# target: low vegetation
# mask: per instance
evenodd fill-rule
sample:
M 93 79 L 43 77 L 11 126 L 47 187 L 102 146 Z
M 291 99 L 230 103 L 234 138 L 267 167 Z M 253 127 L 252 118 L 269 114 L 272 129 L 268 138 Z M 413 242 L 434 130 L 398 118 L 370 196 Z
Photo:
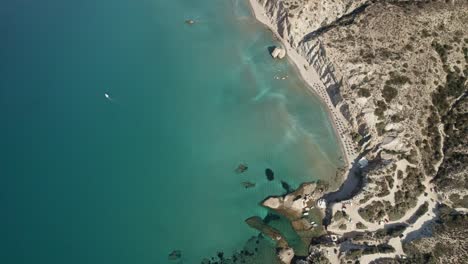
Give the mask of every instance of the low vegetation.
M 465 263 L 468 258 L 468 245 L 467 241 L 468 235 L 468 215 L 459 213 L 444 204 L 443 206 L 439 208 L 439 218 L 435 225 L 432 228 L 432 237 L 425 237 L 417 239 L 408 243 L 403 244 L 403 248 L 408 258 L 399 260 L 399 263 L 409 264 L 412 263 Z

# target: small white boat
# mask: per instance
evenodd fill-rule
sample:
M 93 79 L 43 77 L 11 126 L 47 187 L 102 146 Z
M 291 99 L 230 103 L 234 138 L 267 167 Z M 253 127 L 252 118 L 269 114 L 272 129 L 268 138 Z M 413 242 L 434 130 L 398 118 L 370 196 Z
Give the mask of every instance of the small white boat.
M 110 98 L 109 94 L 106 93 L 104 94 L 107 99 L 111 99 Z

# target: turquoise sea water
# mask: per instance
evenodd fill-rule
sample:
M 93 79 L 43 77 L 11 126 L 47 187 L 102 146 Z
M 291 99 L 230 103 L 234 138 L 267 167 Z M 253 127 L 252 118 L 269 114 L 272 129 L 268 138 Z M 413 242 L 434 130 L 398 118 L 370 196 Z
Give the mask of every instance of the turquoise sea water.
M 168 263 L 168 254 L 176 248 L 182 251 L 184 263 L 200 263 L 202 258 L 214 255 L 219 251 L 228 253 L 241 249 L 246 241 L 258 233 L 246 225 L 243 220 L 254 215 L 264 217 L 268 212 L 257 204 L 267 196 L 282 194 L 281 179 L 294 187 L 305 181 L 331 178 L 340 164 L 338 145 L 324 108 L 315 96 L 310 94 L 287 61 L 272 61 L 266 49 L 275 42 L 270 33 L 255 21 L 245 1 L 133 0 L 45 0 L 40 1 L 4 1 L 0 3 L 0 119 L 0 263 Z M 241 161 L 249 164 L 249 170 L 242 176 L 233 171 Z M 269 183 L 264 174 L 265 167 L 273 169 L 276 179 Z M 245 189 L 240 185 L 244 180 L 256 183 L 256 188 Z M 191 27 L 183 22 L 190 17 L 199 22 Z M 274 76 L 287 76 L 288 80 L 276 80 Z M 111 100 L 105 98 L 104 93 L 109 93 Z

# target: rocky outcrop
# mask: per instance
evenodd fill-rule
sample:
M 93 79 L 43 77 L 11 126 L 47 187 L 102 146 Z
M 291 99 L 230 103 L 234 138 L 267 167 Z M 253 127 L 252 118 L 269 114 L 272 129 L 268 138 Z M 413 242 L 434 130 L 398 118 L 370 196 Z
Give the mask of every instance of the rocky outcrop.
M 278 255 L 279 258 L 281 262 L 286 264 L 290 264 L 292 260 L 294 257 L 294 250 L 291 248 L 287 248 L 279 250 Z
M 302 217 L 303 213 L 307 211 L 312 207 L 314 207 L 318 199 L 323 195 L 328 186 L 323 183 L 319 182 L 320 183 L 305 183 L 301 185 L 298 189 L 291 193 L 287 194 L 283 196 L 273 196 L 266 199 L 262 202 L 263 206 L 271 209 L 286 217 L 290 220 L 293 221 L 297 220 Z
M 256 216 L 246 219 L 245 221 L 249 226 L 258 230 L 262 233 L 269 237 L 274 241 L 276 241 L 277 245 L 277 247 L 282 248 L 289 248 L 287 241 L 285 239 L 281 233 L 276 229 L 266 224 L 260 217 Z
M 304 37 L 314 32 L 318 32 L 345 15 L 350 13 L 368 2 L 368 0 L 352 0 L 330 1 L 310 0 L 306 1 L 298 0 L 257 0 L 264 8 L 280 36 L 295 46 L 302 41 Z
M 278 47 L 275 47 L 272 52 L 271 55 L 273 58 L 278 59 L 283 59 L 286 55 L 286 50 L 282 48 Z
M 289 247 L 288 243 L 282 234 L 276 229 L 272 227 L 267 224 L 258 216 L 254 216 L 249 218 L 245 220 L 249 226 L 258 230 L 276 242 L 277 252 L 277 256 L 281 263 L 286 264 L 290 264 L 294 256 L 294 250 Z

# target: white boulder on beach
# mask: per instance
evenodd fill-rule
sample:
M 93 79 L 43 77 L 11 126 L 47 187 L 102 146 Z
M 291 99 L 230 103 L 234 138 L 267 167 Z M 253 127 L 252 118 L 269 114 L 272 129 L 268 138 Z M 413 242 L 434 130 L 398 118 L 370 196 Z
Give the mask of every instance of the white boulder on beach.
M 283 59 L 286 55 L 286 50 L 280 47 L 275 47 L 272 52 L 271 55 L 273 58 L 278 59 Z

